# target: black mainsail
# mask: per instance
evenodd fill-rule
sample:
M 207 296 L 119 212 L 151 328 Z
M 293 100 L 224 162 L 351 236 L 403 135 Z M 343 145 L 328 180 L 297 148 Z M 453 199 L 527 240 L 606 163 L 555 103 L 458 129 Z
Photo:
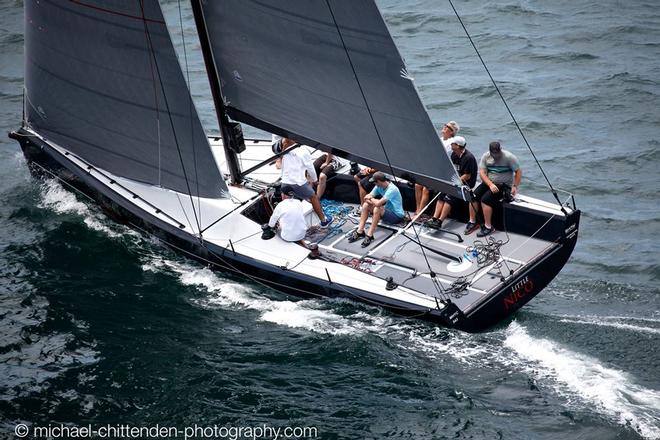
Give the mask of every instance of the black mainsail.
M 26 123 L 37 133 L 78 155 L 91 164 L 120 176 L 201 197 L 224 197 L 227 193 L 227 187 L 214 159 L 190 95 L 157 0 L 80 0 L 26 1 L 25 58 L 25 87 Z
M 291 136 L 308 143 L 389 172 L 391 164 L 395 174 L 453 194 L 460 193 L 454 184 L 456 173 L 429 118 L 374 0 L 224 0 L 201 2 L 208 33 L 227 111 L 232 118 L 279 134 Z

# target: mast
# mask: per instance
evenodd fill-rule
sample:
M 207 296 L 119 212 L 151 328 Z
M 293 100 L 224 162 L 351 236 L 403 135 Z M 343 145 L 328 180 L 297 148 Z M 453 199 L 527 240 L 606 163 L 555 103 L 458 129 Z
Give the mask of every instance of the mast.
M 224 151 L 231 177 L 231 184 L 236 185 L 240 185 L 243 179 L 238 158 L 238 154 L 241 150 L 242 142 L 239 143 L 238 137 L 242 138 L 242 134 L 236 135 L 241 132 L 239 123 L 231 123 L 228 118 L 223 98 L 218 74 L 213 54 L 209 40 L 206 23 L 202 9 L 201 0 L 191 0 L 192 9 L 201 45 L 202 52 L 218 119 L 220 126 Z

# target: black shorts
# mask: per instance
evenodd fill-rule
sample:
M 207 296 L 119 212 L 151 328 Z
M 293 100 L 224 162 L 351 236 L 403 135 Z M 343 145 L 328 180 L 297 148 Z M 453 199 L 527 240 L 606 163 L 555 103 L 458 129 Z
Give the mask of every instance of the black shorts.
M 370 180 L 373 174 L 370 174 L 365 177 L 361 178 L 359 184 L 367 193 L 370 193 L 373 189 L 375 187 L 375 183 L 371 182 Z
M 460 203 L 464 202 L 465 201 L 461 199 L 444 193 L 441 193 L 438 199 L 438 200 L 443 201 L 447 203 L 453 208 L 454 208 Z
M 316 159 L 313 164 L 314 167 L 317 173 L 318 178 L 322 172 L 328 178 L 330 178 L 336 174 L 336 171 L 333 165 L 334 161 L 327 165 L 322 168 L 321 167 L 324 163 L 327 157 L 327 154 L 324 154 Z
M 499 192 L 493 193 L 490 189 L 485 183 L 481 183 L 474 191 L 475 200 L 480 201 L 492 207 L 500 203 L 504 200 L 505 194 L 510 191 L 510 186 L 505 184 L 495 184 L 499 188 Z

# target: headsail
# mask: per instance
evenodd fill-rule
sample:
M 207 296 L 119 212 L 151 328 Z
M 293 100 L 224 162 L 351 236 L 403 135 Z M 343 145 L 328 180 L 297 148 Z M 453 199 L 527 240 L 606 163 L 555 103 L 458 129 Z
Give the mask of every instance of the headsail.
M 232 118 L 284 135 L 290 135 L 326 149 L 337 149 L 346 156 L 389 172 L 388 161 L 400 176 L 413 178 L 419 182 L 447 192 L 457 193 L 453 183 L 456 173 L 431 122 L 380 13 L 372 0 L 225 0 L 202 2 L 206 24 L 228 112 Z
M 157 0 L 69 0 L 26 0 L 26 74 L 26 118 L 30 127 L 48 139 L 70 150 L 94 165 L 124 177 L 203 197 L 223 197 L 227 188 L 214 159 L 191 98 Z

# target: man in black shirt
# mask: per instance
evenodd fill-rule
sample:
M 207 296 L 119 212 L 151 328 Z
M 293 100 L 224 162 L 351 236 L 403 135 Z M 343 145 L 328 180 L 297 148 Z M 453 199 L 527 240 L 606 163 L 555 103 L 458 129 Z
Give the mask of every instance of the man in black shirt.
M 452 154 L 451 155 L 451 160 L 458 172 L 461 182 L 470 188 L 473 188 L 476 182 L 478 171 L 477 161 L 471 152 L 467 150 L 465 137 L 459 136 L 455 136 L 451 141 Z M 438 199 L 433 217 L 427 224 L 428 226 L 440 229 L 443 221 L 449 216 L 452 206 L 464 201 L 453 196 L 441 193 Z

